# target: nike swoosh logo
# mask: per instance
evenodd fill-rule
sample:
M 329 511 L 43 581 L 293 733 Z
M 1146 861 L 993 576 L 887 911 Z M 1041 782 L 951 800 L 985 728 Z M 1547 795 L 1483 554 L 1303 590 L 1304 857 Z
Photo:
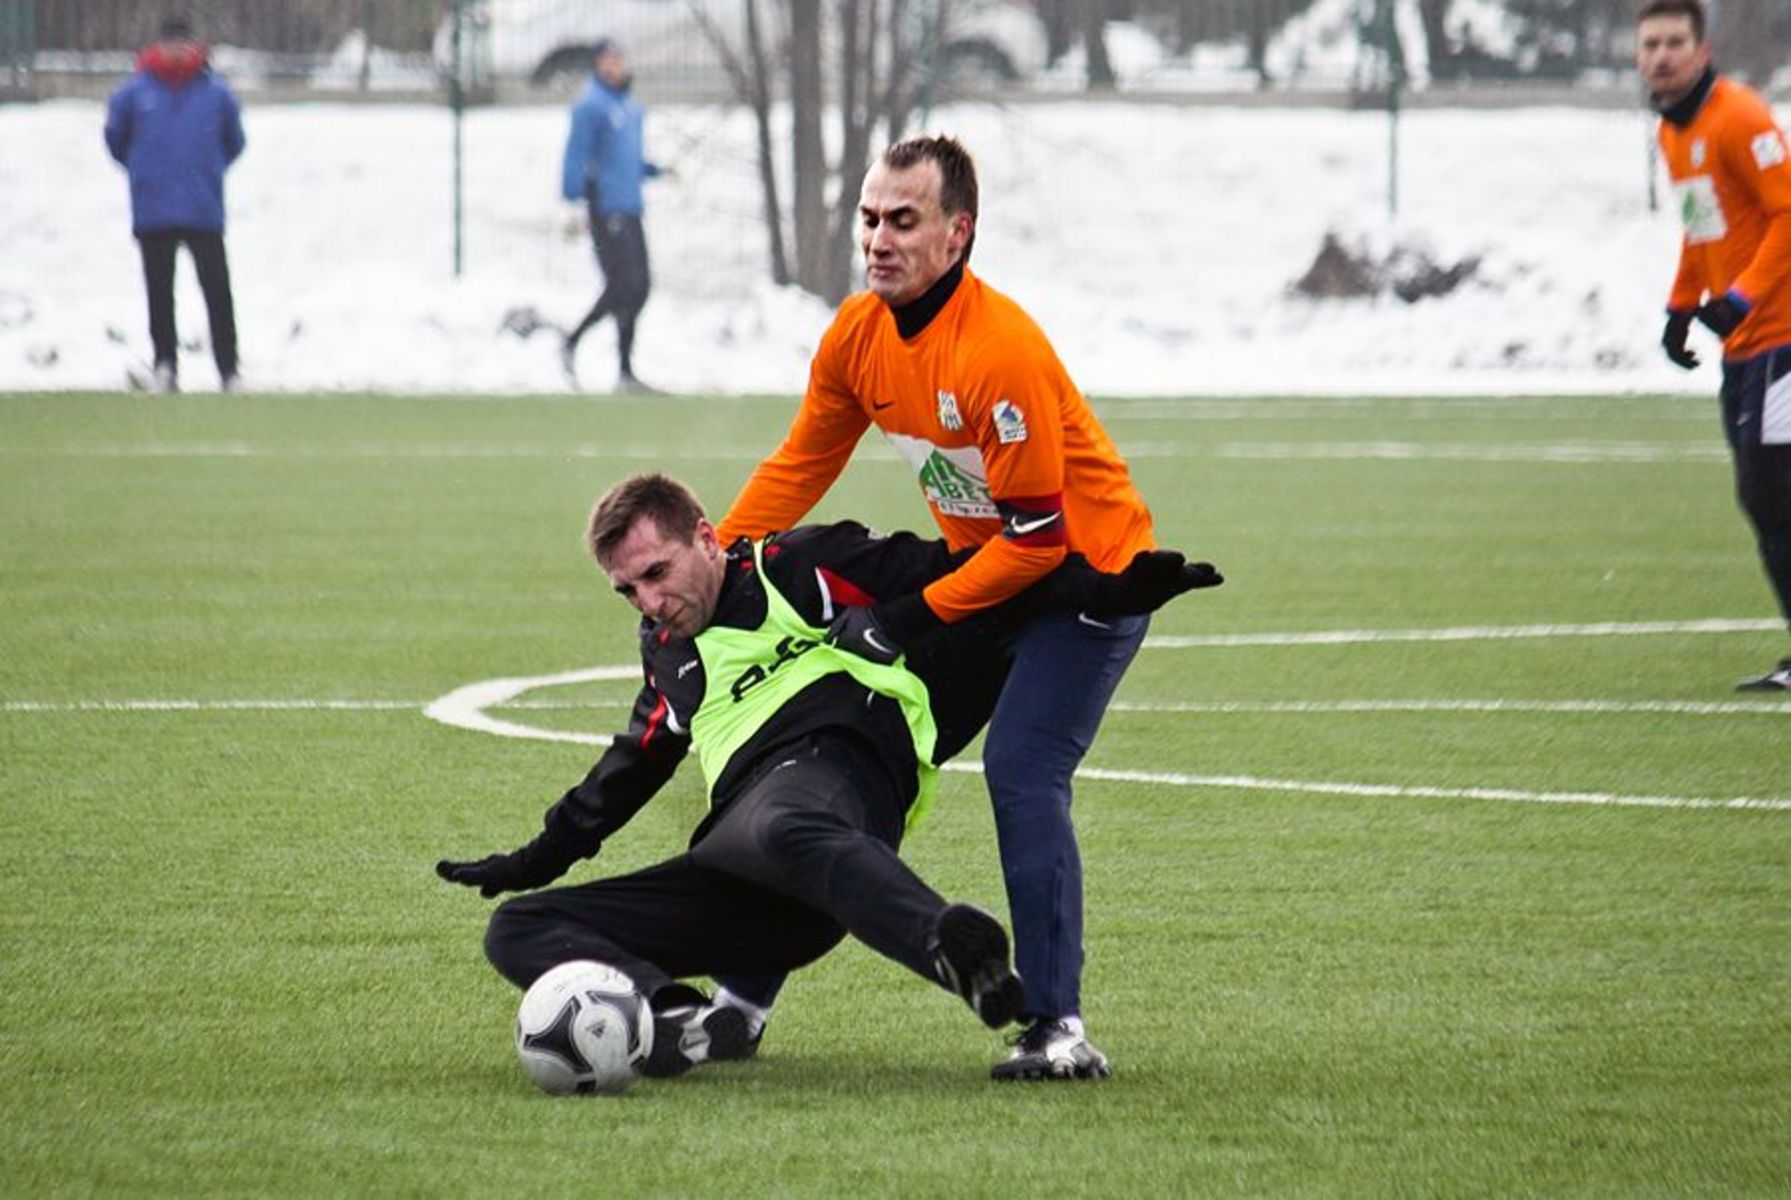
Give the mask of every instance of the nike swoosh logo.
M 879 402 L 873 401 L 872 406 L 873 410 L 880 411 L 890 407 L 895 403 L 892 401 Z
M 1078 623 L 1098 629 L 1110 631 L 1115 627 L 1111 624 L 1092 618 L 1085 613 L 1079 612 L 1077 616 Z
M 1017 520 L 1012 521 L 1009 527 L 1011 532 L 1017 534 L 1027 534 L 1044 528 L 1055 522 L 1060 518 L 1061 514 L 1054 513 L 1047 516 L 1028 522 L 1024 522 Z
M 897 653 L 894 649 L 885 645 L 879 640 L 874 632 L 867 630 L 863 635 L 865 642 L 880 653 L 893 656 Z

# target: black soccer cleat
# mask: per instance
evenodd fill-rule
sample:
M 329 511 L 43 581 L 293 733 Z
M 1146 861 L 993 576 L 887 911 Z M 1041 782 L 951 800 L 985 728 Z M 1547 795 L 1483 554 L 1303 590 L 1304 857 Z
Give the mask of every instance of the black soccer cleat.
M 1112 1068 L 1107 1056 L 1093 1046 L 1079 1029 L 1062 1020 L 1040 1020 L 1033 1023 L 1016 1038 L 1009 1057 L 991 1069 L 991 1078 L 1006 1082 L 1021 1081 L 1103 1079 L 1112 1075 Z
M 746 1014 L 737 1008 L 709 1003 L 707 998 L 690 989 L 702 1002 L 682 1004 L 654 1012 L 654 1046 L 641 1070 L 643 1077 L 668 1078 L 681 1075 L 703 1062 L 742 1060 L 756 1054 L 761 1035 L 749 1035 Z
M 999 921 L 988 913 L 971 905 L 953 904 L 946 907 L 937 921 L 932 956 L 937 980 L 963 998 L 989 1028 L 1000 1028 L 1016 1019 L 1025 1000 L 1022 982 L 1009 963 L 1009 938 Z
M 1782 659 L 1775 668 L 1761 675 L 1746 678 L 1737 683 L 1735 691 L 1744 692 L 1776 692 L 1791 691 L 1791 658 Z

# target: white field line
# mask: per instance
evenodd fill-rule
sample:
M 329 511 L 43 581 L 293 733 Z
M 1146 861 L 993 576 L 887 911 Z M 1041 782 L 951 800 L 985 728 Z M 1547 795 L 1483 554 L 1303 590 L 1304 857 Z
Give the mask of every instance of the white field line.
M 1109 705 L 1110 711 L 1204 715 L 1396 713 L 1577 714 L 1606 715 L 1659 714 L 1701 716 L 1791 716 L 1791 701 L 1746 702 L 1468 699 L 1452 700 L 1223 701 L 1154 703 L 1117 701 Z
M 1339 700 L 1319 701 L 1112 702 L 1110 711 L 1149 714 L 1228 715 L 1314 715 L 1360 713 L 1471 713 L 1628 715 L 1645 714 L 1708 716 L 1791 716 L 1791 701 L 1735 701 L 1729 702 L 1483 699 L 1439 700 Z M 417 711 L 439 702 L 412 700 L 288 699 L 190 700 L 138 699 L 132 700 L 22 701 L 0 702 L 0 712 L 17 713 L 111 712 L 115 713 L 194 712 Z M 483 706 L 486 711 L 525 712 L 584 712 L 601 709 L 628 711 L 633 700 L 594 698 L 576 701 L 510 699 Z
M 244 442 L 167 442 L 159 443 L 95 443 L 46 448 L 0 445 L 0 454 L 13 456 L 118 459 L 276 459 L 457 460 L 758 461 L 767 447 L 690 446 L 674 448 L 653 444 L 353 444 L 342 446 L 279 445 Z M 1145 442 L 1127 445 L 1128 458 L 1383 461 L 1473 461 L 1579 465 L 1727 461 L 1728 451 L 1720 445 L 1580 442 L 1497 445 L 1408 442 L 1235 442 L 1192 448 L 1172 443 Z M 894 451 L 873 442 L 859 452 L 866 457 L 894 459 Z
M 1275 460 L 1347 460 L 1521 462 L 1575 464 L 1690 462 L 1720 462 L 1729 459 L 1727 448 L 1719 444 L 1680 444 L 1585 442 L 1493 445 L 1470 443 L 1378 442 L 1233 442 L 1216 445 L 1209 453 L 1220 458 Z
M 1193 401 L 1135 399 L 1099 402 L 1099 418 L 1106 425 L 1130 420 L 1164 422 L 1298 421 L 1304 424 L 1330 420 L 1360 422 L 1365 414 L 1378 412 L 1389 419 L 1457 421 L 1488 417 L 1564 424 L 1597 421 L 1599 414 L 1577 405 L 1560 403 L 1556 398 L 1488 398 L 1450 397 L 1436 400 L 1418 398 L 1387 401 L 1379 399 L 1343 397 L 1316 399 L 1271 398 L 1261 399 L 1201 399 Z M 1625 407 L 1624 420 L 1633 426 L 1649 422 L 1706 425 L 1711 417 L 1703 404 L 1674 404 L 1663 407 Z
M 1195 775 L 1082 767 L 1077 778 L 1126 782 L 1156 783 L 1168 786 L 1273 791 L 1364 797 L 1478 800 L 1527 803 L 1687 809 L 1749 809 L 1791 811 L 1791 799 L 1742 797 L 1725 798 L 1660 796 L 1594 792 L 1558 792 L 1515 789 L 1410 787 L 1349 782 L 1290 780 L 1241 775 Z M 542 729 L 494 718 L 485 709 L 507 703 L 533 688 L 632 677 L 633 668 L 611 667 L 531 678 L 508 678 L 475 683 L 455 690 L 430 705 L 426 715 L 453 726 L 510 737 L 603 746 L 612 740 L 606 736 Z M 951 763 L 944 769 L 967 773 L 982 773 L 980 763 Z
M 1622 807 L 1791 811 L 1791 799 L 1744 797 L 1679 797 L 1579 791 L 1563 792 L 1499 788 L 1448 788 L 1282 779 L 1243 775 L 1199 775 L 1083 767 L 1078 778 L 1175 786 L 1369 797 L 1451 799 Z M 1776 631 L 1778 621 L 1709 621 L 1553 626 L 1480 627 L 1434 630 L 1333 631 L 1328 633 L 1149 639 L 1146 646 L 1322 644 L 1398 641 L 1446 641 L 1532 637 Z M 540 728 L 491 716 L 490 709 L 515 704 L 519 696 L 539 688 L 638 678 L 638 667 L 614 665 L 538 676 L 493 679 L 465 685 L 426 705 L 424 715 L 446 725 L 505 737 L 598 746 L 611 744 L 609 736 Z M 7 702 L 4 711 L 169 711 L 239 709 L 283 710 L 302 709 L 386 710 L 416 707 L 398 701 L 99 701 L 62 703 Z M 1363 706 L 1366 711 L 1382 711 L 1389 705 L 1428 705 L 1430 710 L 1513 711 L 1512 705 L 1539 706 L 1514 711 L 1608 711 L 1601 705 L 1620 705 L 1617 711 L 1695 712 L 1703 716 L 1731 708 L 1747 713 L 1784 711 L 1784 705 L 1688 705 L 1672 702 L 1557 701 L 1553 702 L 1469 701 L 1408 702 L 1346 701 L 1331 704 Z M 1138 711 L 1227 711 L 1226 706 L 1135 706 Z M 1310 711 L 1318 702 L 1280 702 L 1274 711 Z M 953 763 L 946 769 L 980 774 L 981 764 Z
M 1337 645 L 1370 643 L 1505 640 L 1567 637 L 1689 635 L 1782 631 L 1785 622 L 1777 620 L 1704 619 L 1706 620 L 1506 626 L 1483 626 L 1425 629 L 1369 629 L 1282 633 L 1147 636 L 1144 646 L 1158 649 L 1241 646 Z
M 0 447 L 0 453 L 27 457 L 36 455 L 78 458 L 125 459 L 135 458 L 250 459 L 562 460 L 575 459 L 642 461 L 757 461 L 765 450 L 702 447 L 668 448 L 663 446 L 581 443 L 544 445 L 440 444 L 357 444 L 342 446 L 277 445 L 242 442 L 191 442 L 69 445 L 52 449 Z
M 1198 775 L 1090 768 L 1078 770 L 1078 778 L 1197 787 L 1323 794 L 1355 797 L 1475 800 L 1500 802 L 1678 809 L 1710 809 L 1791 811 L 1791 799 L 1743 797 L 1724 798 L 1659 796 L 1590 792 L 1561 792 L 1498 788 L 1445 788 L 1279 779 L 1250 776 Z
M 133 700 L 21 701 L 0 702 L 0 711 L 24 713 L 37 712 L 217 712 L 240 711 L 414 711 L 423 706 L 422 702 L 389 700 L 307 699 L 294 700 L 250 699 L 204 701 L 198 700 L 137 699 Z

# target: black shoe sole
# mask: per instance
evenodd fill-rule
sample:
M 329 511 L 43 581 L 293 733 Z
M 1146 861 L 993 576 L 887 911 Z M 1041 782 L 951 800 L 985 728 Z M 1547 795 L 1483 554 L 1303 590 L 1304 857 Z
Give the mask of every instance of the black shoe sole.
M 1016 1020 L 1024 1003 L 1024 986 L 1009 964 L 1009 941 L 1005 930 L 993 916 L 973 906 L 953 903 L 939 916 L 937 957 L 950 968 L 951 977 L 943 980 L 963 997 L 986 1026 L 998 1029 Z

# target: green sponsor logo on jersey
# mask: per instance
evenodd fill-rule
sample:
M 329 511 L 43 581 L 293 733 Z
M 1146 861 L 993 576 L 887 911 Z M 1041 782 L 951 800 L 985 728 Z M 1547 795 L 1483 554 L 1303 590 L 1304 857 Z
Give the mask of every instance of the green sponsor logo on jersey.
M 963 513 L 972 510 L 993 510 L 993 504 L 989 491 L 983 482 L 962 469 L 936 449 L 929 457 L 919 474 L 919 480 L 929 500 L 943 511 Z

